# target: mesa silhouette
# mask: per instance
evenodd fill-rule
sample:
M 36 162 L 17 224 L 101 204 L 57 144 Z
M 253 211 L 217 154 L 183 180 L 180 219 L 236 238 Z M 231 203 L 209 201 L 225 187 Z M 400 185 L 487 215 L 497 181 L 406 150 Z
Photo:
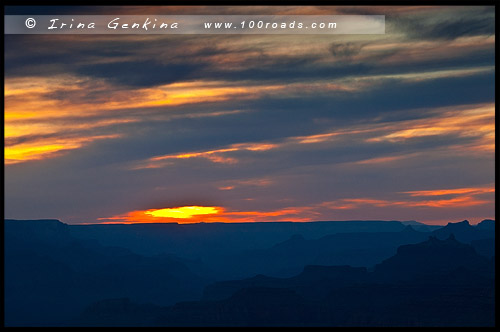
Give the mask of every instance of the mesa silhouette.
M 96 310 L 104 304 L 97 303 L 87 309 L 81 317 L 82 325 L 115 325 L 121 321 L 113 318 L 126 316 L 135 321 L 135 325 L 156 326 L 457 326 L 494 326 L 494 260 L 478 255 L 470 245 L 460 243 L 453 236 L 443 241 L 433 237 L 419 244 L 402 246 L 396 255 L 377 265 L 372 273 L 363 268 L 354 268 L 347 266 L 306 266 L 303 272 L 291 278 L 276 278 L 259 275 L 249 279 L 221 282 L 208 286 L 201 301 L 179 303 L 173 306 L 146 311 L 144 306 L 129 303 L 127 298 L 108 302 L 104 311 Z M 431 264 L 427 265 L 416 264 L 423 260 Z
M 344 221 L 297 223 L 216 224 L 68 225 L 56 220 L 5 220 L 5 325 L 10 326 L 304 326 L 488 326 L 493 325 L 494 291 L 494 220 L 486 220 L 473 227 L 467 221 L 451 223 L 444 227 L 423 225 L 416 222 L 380 221 Z

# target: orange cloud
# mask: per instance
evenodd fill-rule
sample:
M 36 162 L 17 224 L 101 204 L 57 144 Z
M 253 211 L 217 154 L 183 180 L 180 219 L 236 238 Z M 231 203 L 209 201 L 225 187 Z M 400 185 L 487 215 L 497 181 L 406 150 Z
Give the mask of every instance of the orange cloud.
M 59 77 L 41 78 L 37 77 L 9 78 L 5 80 L 5 118 L 4 129 L 6 164 L 11 164 L 33 160 L 37 160 L 59 156 L 59 152 L 77 149 L 97 139 L 115 138 L 120 135 L 106 134 L 97 135 L 90 130 L 97 128 L 105 129 L 120 124 L 148 120 L 148 116 L 121 116 L 116 118 L 115 110 L 148 107 L 224 100 L 232 96 L 251 92 L 245 87 L 221 86 L 220 82 L 196 82 L 171 84 L 147 89 L 137 89 L 133 91 L 117 89 L 101 81 L 92 81 L 88 79 L 65 75 Z M 185 117 L 218 116 L 240 112 L 236 110 L 189 115 Z M 106 92 L 101 100 L 88 99 L 89 92 Z M 232 162 L 215 154 L 209 157 L 215 162 Z M 78 131 L 77 137 L 68 138 L 67 132 Z M 49 134 L 51 138 L 38 138 Z M 263 86 L 262 91 L 270 88 Z M 21 140 L 22 144 L 14 143 Z M 157 115 L 151 114 L 152 119 Z M 98 119 L 92 118 L 99 115 Z
M 488 104 L 486 105 L 480 105 L 470 108 L 465 108 L 445 111 L 437 117 L 407 121 L 401 123 L 387 134 L 380 136 L 367 139 L 368 142 L 378 142 L 383 141 L 398 142 L 417 137 L 454 134 L 463 137 L 486 137 L 492 140 L 490 143 L 494 143 L 495 121 L 495 108 L 494 104 Z M 406 129 L 399 129 L 402 127 Z
M 228 100 L 232 98 L 251 99 L 274 94 L 293 96 L 334 91 L 354 91 L 363 87 L 363 77 L 356 81 L 319 82 L 266 85 L 238 86 L 222 81 L 201 81 L 173 83 L 154 87 L 130 90 L 115 87 L 104 81 L 68 75 L 51 77 L 6 78 L 5 83 L 5 154 L 11 156 L 9 164 L 58 156 L 57 152 L 77 149 L 92 141 L 92 137 L 111 138 L 115 135 L 89 133 L 92 128 L 104 129 L 123 123 L 173 118 L 180 116 L 150 111 L 140 116 L 123 116 L 116 118 L 117 111 L 121 112 L 138 108 L 154 109 L 158 107 Z M 152 157 L 134 168 L 158 168 L 169 164 L 172 160 L 200 157 L 216 163 L 237 164 L 238 158 L 226 154 L 238 151 L 265 151 L 290 145 L 319 143 L 331 141 L 342 136 L 381 131 L 377 136 L 366 138 L 366 142 L 403 142 L 408 139 L 425 136 L 454 134 L 463 137 L 475 137 L 475 142 L 459 147 L 476 153 L 493 152 L 495 148 L 494 104 L 488 104 L 446 110 L 438 117 L 390 124 L 366 125 L 305 136 L 289 137 L 279 142 L 249 143 L 235 144 L 218 149 Z M 49 135 L 60 138 L 56 143 L 40 140 L 21 146 L 10 144 L 12 138 L 23 137 L 26 141 L 37 135 Z M 186 117 L 219 116 L 240 111 L 231 111 L 181 115 Z M 73 140 L 63 138 L 67 131 L 79 130 L 81 134 Z M 385 162 L 397 157 L 382 157 L 359 162 L 364 163 Z M 491 69 L 462 69 L 461 74 Z M 408 79 L 418 79 L 422 73 L 406 74 Z M 103 96 L 96 100 L 87 97 L 90 92 Z M 451 73 L 432 73 L 432 78 Z M 99 120 L 91 119 L 100 116 Z M 62 140 L 68 141 L 61 145 Z
M 491 203 L 493 200 L 481 199 L 474 196 L 487 193 L 495 193 L 494 187 L 478 187 L 476 188 L 465 188 L 413 191 L 401 192 L 412 197 L 429 197 L 449 195 L 453 195 L 456 197 L 433 199 L 416 200 L 404 199 L 393 200 L 387 199 L 363 198 L 346 198 L 335 201 L 322 203 L 319 206 L 335 210 L 356 209 L 368 205 L 378 207 L 418 207 L 441 208 L 460 208 L 486 204 Z
M 263 95 L 307 93 L 307 86 L 316 92 L 315 85 L 326 91 L 350 89 L 341 85 L 312 83 L 308 84 L 298 83 L 286 85 L 279 84 L 271 85 L 252 85 L 247 87 L 246 83 L 239 86 L 223 81 L 205 81 L 183 82 L 132 90 L 116 87 L 104 81 L 69 75 L 62 75 L 51 77 L 37 77 L 5 78 L 5 100 L 4 124 L 6 145 L 5 152 L 10 156 L 8 164 L 54 157 L 59 155 L 58 151 L 77 149 L 92 141 L 96 134 L 89 131 L 96 128 L 104 129 L 125 123 L 153 120 L 167 121 L 177 117 L 193 117 L 220 116 L 242 112 L 238 110 L 178 115 L 155 111 L 156 108 L 188 104 L 224 101 L 232 98 L 245 99 L 255 99 Z M 244 143 L 233 145 L 226 149 L 180 154 L 172 156 L 153 157 L 147 167 L 162 167 L 158 164 L 150 165 L 160 160 L 203 157 L 216 163 L 236 163 L 237 159 L 222 155 L 227 152 L 242 150 L 253 151 L 266 151 L 277 147 L 271 143 Z M 22 138 L 27 143 L 21 147 L 11 143 L 13 138 Z M 34 140 L 39 135 L 51 135 L 56 143 L 45 140 Z M 133 110 L 139 108 L 152 110 L 137 116 L 133 116 Z M 67 132 L 79 131 L 79 138 L 67 139 Z M 100 134 L 100 139 L 117 137 L 113 135 Z M 120 110 L 120 118 L 116 117 Z M 127 117 L 127 111 L 132 113 Z M 91 92 L 93 97 L 89 98 Z
M 232 190 L 236 187 L 232 186 L 222 186 L 217 188 L 220 190 Z
M 304 136 L 294 136 L 286 138 L 278 142 L 261 142 L 239 143 L 233 144 L 217 149 L 186 153 L 170 154 L 152 157 L 144 161 L 136 163 L 129 168 L 133 170 L 151 168 L 160 168 L 172 164 L 170 161 L 178 159 L 201 158 L 205 158 L 215 163 L 233 164 L 238 162 L 238 158 L 226 156 L 224 155 L 232 152 L 245 151 L 258 152 L 272 150 L 290 146 L 299 146 L 303 144 L 316 144 L 330 141 L 332 138 L 344 135 L 352 135 L 370 132 L 376 130 L 372 128 L 364 129 L 349 128 L 347 129 L 337 130 L 320 134 L 316 134 Z
M 319 143 L 324 142 L 329 140 L 333 137 L 337 136 L 341 134 L 340 132 L 334 132 L 330 133 L 327 133 L 314 135 L 295 137 L 291 139 L 295 140 L 300 144 L 304 144 Z
M 98 115 L 105 111 L 144 107 L 150 107 L 219 101 L 226 100 L 232 96 L 245 94 L 250 96 L 255 92 L 277 89 L 281 86 L 265 86 L 253 88 L 248 88 L 244 86 L 228 86 L 223 82 L 193 82 L 168 84 L 151 88 L 146 88 L 130 90 L 126 89 L 119 89 L 105 82 L 72 76 L 61 76 L 63 77 L 44 78 L 30 77 L 9 79 L 5 79 L 5 120 L 9 122 L 13 120 L 30 119 L 64 118 L 68 116 L 87 116 Z M 97 102 L 88 98 L 89 92 L 106 92 Z
M 411 191 L 403 192 L 413 196 L 439 196 L 443 195 L 464 194 L 471 194 L 490 193 L 495 192 L 495 188 L 491 187 L 486 188 L 480 187 L 473 187 L 469 188 L 446 189 L 436 190 Z
M 449 199 L 433 200 L 409 203 L 408 206 L 419 207 L 431 207 L 440 208 L 453 207 L 460 208 L 473 206 L 486 204 L 492 201 L 482 199 L 478 199 L 471 196 L 462 196 L 458 197 Z
M 96 140 L 116 138 L 121 136 L 117 134 L 112 135 L 101 135 L 84 137 L 66 138 L 68 139 L 60 138 L 53 138 L 43 139 L 17 144 L 6 146 L 4 152 L 5 156 L 3 162 L 7 165 L 15 164 L 27 161 L 39 160 L 58 156 L 70 150 L 76 149 L 88 144 Z
M 355 164 L 365 165 L 382 164 L 389 163 L 408 158 L 418 155 L 418 153 L 411 153 L 413 154 L 399 155 L 395 156 L 379 157 L 361 160 L 352 163 Z
M 387 141 L 396 143 L 405 141 L 412 138 L 436 135 L 457 135 L 461 137 L 474 137 L 473 143 L 450 145 L 444 148 L 449 150 L 453 153 L 466 150 L 472 153 L 494 152 L 495 127 L 494 122 L 494 104 L 480 104 L 459 106 L 452 108 L 439 108 L 432 111 L 439 116 L 423 119 L 413 120 L 390 123 L 369 124 L 359 125 L 341 129 L 335 129 L 317 134 L 288 137 L 276 142 L 241 143 L 229 145 L 218 149 L 166 155 L 153 157 L 134 165 L 130 169 L 157 168 L 167 166 L 172 162 L 159 162 L 163 161 L 201 157 L 216 163 L 235 164 L 239 160 L 233 155 L 228 157 L 229 153 L 240 151 L 264 151 L 288 147 L 315 144 L 330 143 L 336 140 L 340 141 L 345 137 L 353 137 L 357 140 L 371 143 L 375 143 Z M 401 155 L 383 156 L 352 162 L 354 164 L 364 165 L 383 164 L 418 156 L 418 152 Z
M 204 151 L 174 154 L 170 154 L 152 157 L 135 165 L 130 169 L 159 168 L 170 164 L 169 160 L 199 158 L 205 158 L 215 163 L 232 164 L 237 163 L 239 160 L 233 157 L 226 156 L 224 155 L 231 152 L 244 151 L 260 152 L 277 148 L 279 144 L 263 143 L 239 143 L 237 144 L 232 144 L 226 147 L 218 149 Z

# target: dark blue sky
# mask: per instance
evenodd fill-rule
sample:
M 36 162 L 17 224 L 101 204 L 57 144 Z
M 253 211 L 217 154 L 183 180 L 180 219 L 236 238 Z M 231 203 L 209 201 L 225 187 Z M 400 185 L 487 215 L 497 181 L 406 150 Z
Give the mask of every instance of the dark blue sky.
M 339 14 L 377 14 L 386 15 L 386 34 L 380 35 L 5 35 L 5 214 L 7 218 L 56 218 L 68 223 L 123 222 L 300 221 L 366 219 L 411 220 L 437 224 L 466 219 L 474 223 L 486 218 L 494 218 L 494 107 L 495 44 L 494 7 L 235 7 L 132 7 L 110 8 L 103 7 L 35 9 L 23 8 L 22 14 Z M 191 218 L 174 216 L 182 206 L 199 206 Z M 6 14 L 19 14 L 19 8 L 7 8 Z

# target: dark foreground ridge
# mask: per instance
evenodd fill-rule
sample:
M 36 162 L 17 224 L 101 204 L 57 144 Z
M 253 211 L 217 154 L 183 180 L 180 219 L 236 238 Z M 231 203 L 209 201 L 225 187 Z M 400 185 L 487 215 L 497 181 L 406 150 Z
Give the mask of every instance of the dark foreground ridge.
M 196 247 L 199 234 L 189 234 L 185 228 L 157 225 L 141 225 L 135 237 L 130 225 L 108 228 L 67 225 L 56 220 L 27 221 L 5 220 L 5 322 L 7 326 L 494 326 L 494 221 L 486 220 L 474 227 L 465 221 L 431 229 L 391 221 L 375 232 L 368 221 L 347 225 L 322 223 L 303 228 L 296 225 L 269 225 L 266 243 L 251 243 L 249 233 L 254 236 L 252 226 L 219 225 L 213 228 L 200 226 L 206 241 L 190 252 L 204 251 L 204 256 L 180 256 L 180 248 L 170 251 L 165 249 L 190 245 Z M 115 230 L 121 246 L 102 243 L 103 233 L 111 237 L 110 228 Z M 154 253 L 148 254 L 138 251 L 149 238 L 153 244 Z M 162 246 L 159 232 L 167 243 Z M 168 242 L 177 236 L 177 242 Z
M 122 317 L 127 317 L 137 325 L 141 326 L 458 326 L 494 326 L 494 262 L 476 254 L 471 246 L 457 242 L 454 238 L 443 240 L 433 238 L 419 244 L 402 247 L 395 256 L 378 265 L 373 273 L 365 269 L 346 266 L 306 266 L 303 272 L 292 278 L 273 278 L 260 275 L 245 280 L 221 282 L 208 286 L 201 301 L 179 303 L 169 307 L 148 307 L 130 303 L 128 299 L 119 299 L 97 303 L 87 308 L 81 318 L 82 325 L 115 325 L 120 323 Z M 440 269 L 418 268 L 407 259 L 424 260 L 430 250 L 433 254 L 431 265 L 440 264 Z M 401 272 L 394 278 L 390 277 L 395 270 Z M 455 253 L 450 261 L 451 252 Z

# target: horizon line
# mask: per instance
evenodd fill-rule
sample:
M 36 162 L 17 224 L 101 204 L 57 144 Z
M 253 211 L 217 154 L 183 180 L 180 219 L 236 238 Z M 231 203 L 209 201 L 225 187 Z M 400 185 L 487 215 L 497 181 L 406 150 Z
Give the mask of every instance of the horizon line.
M 477 225 L 483 221 L 488 220 L 496 220 L 492 218 L 484 218 L 476 223 L 471 223 L 469 219 L 464 219 L 457 221 L 443 221 L 443 224 L 439 223 L 431 224 L 425 222 L 413 220 L 392 220 L 370 219 L 333 220 L 321 220 L 299 221 L 255 221 L 233 222 L 216 221 L 212 222 L 206 222 L 202 221 L 194 222 L 124 222 L 92 222 L 72 223 L 68 223 L 56 218 L 25 219 L 8 218 L 4 218 L 4 221 L 10 220 L 11 221 L 57 221 L 70 226 L 107 225 L 157 225 L 161 224 L 174 225 L 185 225 L 208 224 L 256 224 L 297 223 L 315 223 L 338 222 L 397 222 L 402 223 L 414 222 L 426 226 L 445 226 L 450 223 L 459 223 L 465 221 L 472 225 Z

